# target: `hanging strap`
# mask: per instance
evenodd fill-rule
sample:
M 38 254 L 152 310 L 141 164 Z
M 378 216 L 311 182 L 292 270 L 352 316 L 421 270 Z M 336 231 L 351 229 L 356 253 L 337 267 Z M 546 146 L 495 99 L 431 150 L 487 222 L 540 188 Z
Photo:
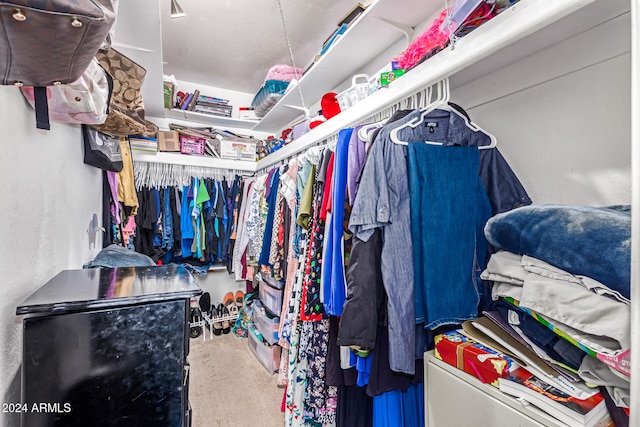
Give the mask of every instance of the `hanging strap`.
M 50 130 L 49 116 L 48 111 L 48 106 L 46 88 L 47 87 L 37 86 L 34 89 L 34 98 L 36 118 L 36 125 L 38 129 Z

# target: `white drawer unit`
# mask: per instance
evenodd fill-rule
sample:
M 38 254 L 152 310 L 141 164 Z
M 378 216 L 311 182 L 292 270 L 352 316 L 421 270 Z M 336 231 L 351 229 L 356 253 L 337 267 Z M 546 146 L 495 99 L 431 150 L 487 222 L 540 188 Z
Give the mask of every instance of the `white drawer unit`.
M 568 426 L 535 407 L 503 393 L 495 387 L 483 383 L 478 379 L 436 358 L 431 351 L 425 353 L 425 418 L 427 427 L 460 427 L 464 426 L 483 427 L 566 427 Z M 605 427 L 610 419 L 607 417 L 602 423 L 597 427 Z

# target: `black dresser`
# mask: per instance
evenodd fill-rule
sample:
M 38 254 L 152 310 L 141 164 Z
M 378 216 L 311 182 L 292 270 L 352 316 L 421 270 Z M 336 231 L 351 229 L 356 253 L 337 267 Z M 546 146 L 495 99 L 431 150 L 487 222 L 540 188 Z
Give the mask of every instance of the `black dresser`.
M 155 267 L 122 267 L 62 271 L 17 307 L 17 314 L 23 316 L 22 421 L 23 427 L 63 426 L 124 427 L 191 426 L 188 397 L 189 307 L 190 298 L 201 293 L 196 281 L 183 267 L 170 265 Z

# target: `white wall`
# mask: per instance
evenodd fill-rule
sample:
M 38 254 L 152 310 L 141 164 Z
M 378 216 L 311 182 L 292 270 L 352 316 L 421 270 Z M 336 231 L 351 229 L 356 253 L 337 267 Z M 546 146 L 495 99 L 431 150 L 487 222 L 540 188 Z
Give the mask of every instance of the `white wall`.
M 16 88 L 3 85 L 0 89 L 0 128 L 2 132 L 2 144 L 0 158 L 0 206 L 2 213 L 0 224 L 0 270 L 3 276 L 0 303 L 0 402 L 20 402 L 20 374 L 22 339 L 21 319 L 15 315 L 15 307 L 61 270 L 79 268 L 97 254 L 103 243 L 99 234 L 93 246 L 90 241 L 89 225 L 94 213 L 101 219 L 101 171 L 84 164 L 80 127 L 52 123 L 50 132 L 36 130 L 34 112 Z M 0 426 L 19 426 L 19 417 L 0 412 Z
M 474 121 L 497 137 L 499 149 L 515 171 L 535 203 L 583 204 L 596 206 L 631 203 L 630 49 L 629 40 L 630 22 L 628 13 L 604 24 L 469 83 L 461 85 L 452 90 L 451 100 L 466 108 Z
M 205 292 L 209 292 L 212 304 L 223 302 L 224 295 L 228 292 L 232 292 L 234 293 L 239 290 L 245 293 L 246 283 L 244 280 L 236 281 L 234 275 L 229 275 L 226 270 L 220 271 L 214 271 L 210 272 L 206 275 L 193 275 L 204 293 Z

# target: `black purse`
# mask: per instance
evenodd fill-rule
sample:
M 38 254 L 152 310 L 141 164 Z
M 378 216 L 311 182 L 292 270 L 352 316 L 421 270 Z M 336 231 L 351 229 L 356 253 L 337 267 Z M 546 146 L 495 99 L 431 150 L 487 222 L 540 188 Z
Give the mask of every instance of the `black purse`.
M 119 138 L 102 133 L 88 126 L 83 124 L 82 129 L 84 148 L 84 163 L 107 171 L 120 172 L 123 168 L 123 162 Z
M 0 22 L 2 29 L 0 38 L 0 85 L 34 86 L 36 108 L 37 128 L 50 130 L 47 106 L 46 86 L 72 83 L 77 80 L 88 67 L 102 44 L 105 42 L 116 18 L 116 11 L 112 0 L 14 0 L 0 3 Z

